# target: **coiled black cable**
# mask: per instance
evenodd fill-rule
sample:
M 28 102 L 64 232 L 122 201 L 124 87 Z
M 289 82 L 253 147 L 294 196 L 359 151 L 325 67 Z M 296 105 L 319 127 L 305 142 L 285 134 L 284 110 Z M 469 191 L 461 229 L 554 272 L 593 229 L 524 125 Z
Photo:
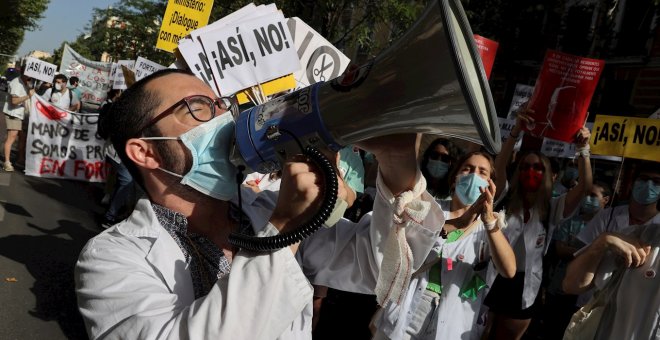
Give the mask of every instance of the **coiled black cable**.
M 308 221 L 295 230 L 290 231 L 267 237 L 258 237 L 234 232 L 229 235 L 229 242 L 234 246 L 244 249 L 257 252 L 265 252 L 274 251 L 291 245 L 301 241 L 316 232 L 330 216 L 336 204 L 338 192 L 338 182 L 335 170 L 333 164 L 317 149 L 311 145 L 303 148 L 303 154 L 309 157 L 321 170 L 325 178 L 323 189 L 323 199 L 321 207 L 317 213 Z

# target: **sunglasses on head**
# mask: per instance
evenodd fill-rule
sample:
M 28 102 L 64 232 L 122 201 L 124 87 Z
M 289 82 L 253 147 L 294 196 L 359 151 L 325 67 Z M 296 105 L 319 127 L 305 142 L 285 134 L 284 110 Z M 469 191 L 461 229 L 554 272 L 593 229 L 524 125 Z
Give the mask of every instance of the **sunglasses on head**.
M 519 167 L 520 170 L 526 171 L 530 169 L 532 169 L 536 171 L 545 171 L 545 168 L 543 164 L 541 163 L 521 163 Z

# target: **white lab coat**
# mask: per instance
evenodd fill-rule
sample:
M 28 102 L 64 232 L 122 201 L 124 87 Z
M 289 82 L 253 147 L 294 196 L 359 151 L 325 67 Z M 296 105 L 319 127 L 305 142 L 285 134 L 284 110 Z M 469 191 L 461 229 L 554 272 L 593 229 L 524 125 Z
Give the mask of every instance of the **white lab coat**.
M 127 339 L 311 339 L 312 301 L 312 288 L 291 251 L 287 248 L 271 253 L 261 254 L 239 251 L 233 258 L 231 272 L 219 280 L 207 296 L 195 300 L 190 272 L 180 248 L 168 233 L 160 226 L 148 200 L 141 199 L 130 217 L 90 240 L 82 252 L 76 267 L 76 283 L 79 308 L 84 319 L 90 338 Z M 387 190 L 381 190 L 375 203 L 373 217 L 363 218 L 358 224 L 342 219 L 335 227 L 313 235 L 311 239 L 327 246 L 318 248 L 301 245 L 300 261 L 317 279 L 332 277 L 343 284 L 334 287 L 359 292 L 373 292 L 382 255 L 379 245 L 387 237 L 392 221 L 392 205 L 394 200 Z M 414 256 L 414 269 L 419 267 L 432 247 L 444 220 L 440 207 L 435 203 L 421 225 L 410 226 L 405 232 Z M 278 233 L 268 220 L 275 205 L 274 195 L 268 191 L 256 194 L 249 190 L 243 190 L 243 209 L 250 219 L 258 236 L 264 236 Z M 432 197 L 425 192 L 420 199 L 433 201 Z

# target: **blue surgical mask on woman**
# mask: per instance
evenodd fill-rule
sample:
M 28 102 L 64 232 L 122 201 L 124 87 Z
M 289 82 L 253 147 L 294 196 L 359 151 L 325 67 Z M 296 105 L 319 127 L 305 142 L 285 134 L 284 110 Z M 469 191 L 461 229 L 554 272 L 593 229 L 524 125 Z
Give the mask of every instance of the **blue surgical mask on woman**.
M 465 205 L 471 205 L 478 199 L 481 194 L 479 188 L 484 188 L 488 187 L 488 182 L 475 173 L 471 173 L 464 175 L 459 175 L 456 184 L 455 189 L 455 193 L 460 201 Z
M 600 210 L 601 206 L 600 201 L 597 197 L 593 196 L 587 196 L 583 199 L 581 207 L 583 212 L 587 214 L 593 214 Z
M 632 194 L 634 200 L 639 203 L 645 205 L 651 204 L 657 202 L 660 196 L 660 186 L 656 185 L 652 180 L 643 180 L 639 179 L 634 182 Z
M 165 169 L 158 168 L 167 173 L 182 179 L 180 183 L 191 187 L 200 192 L 217 199 L 224 200 L 229 200 L 237 193 L 236 169 L 229 159 L 229 155 L 235 126 L 231 113 L 225 113 L 197 126 L 178 137 L 143 137 L 142 140 L 180 140 L 190 151 L 192 155 L 192 165 L 190 170 L 184 175 L 177 174 Z
M 447 174 L 449 170 L 449 164 L 444 162 L 440 160 L 437 160 L 429 159 L 426 168 L 431 176 L 435 178 L 444 178 Z

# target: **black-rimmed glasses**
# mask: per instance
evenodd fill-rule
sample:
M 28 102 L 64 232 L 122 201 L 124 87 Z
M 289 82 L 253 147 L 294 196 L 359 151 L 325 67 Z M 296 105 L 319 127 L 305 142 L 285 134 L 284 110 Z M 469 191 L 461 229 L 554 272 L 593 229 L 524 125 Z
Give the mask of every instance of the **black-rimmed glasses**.
M 176 108 L 183 104 L 185 104 L 191 117 L 196 121 L 201 122 L 205 122 L 209 121 L 215 117 L 217 113 L 216 108 L 221 109 L 220 114 L 230 111 L 235 118 L 238 112 L 238 106 L 235 102 L 234 98 L 228 97 L 221 97 L 213 99 L 205 95 L 192 95 L 183 98 L 175 103 L 171 106 L 157 115 L 138 131 L 139 135 L 146 129 L 152 126 L 168 115 L 174 112 Z

